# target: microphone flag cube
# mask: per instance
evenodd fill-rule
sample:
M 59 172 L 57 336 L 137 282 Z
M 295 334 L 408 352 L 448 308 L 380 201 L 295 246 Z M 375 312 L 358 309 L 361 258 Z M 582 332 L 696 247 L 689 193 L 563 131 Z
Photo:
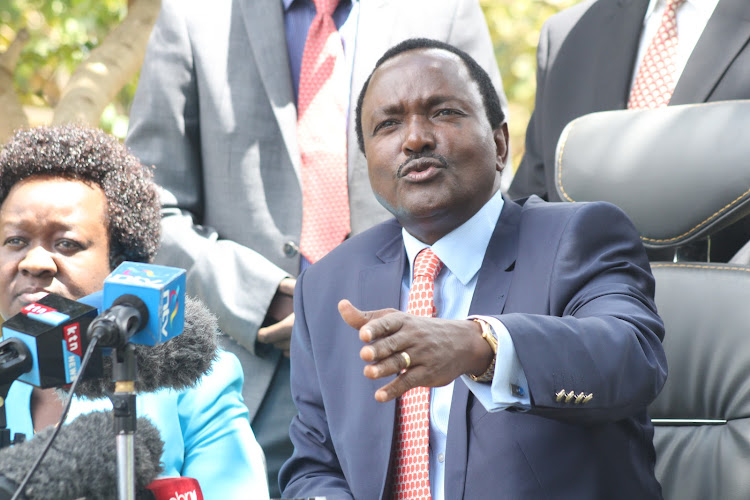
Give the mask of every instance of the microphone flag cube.
M 184 327 L 186 273 L 184 269 L 158 265 L 126 261 L 119 265 L 104 281 L 102 307 L 106 310 L 122 295 L 135 295 L 143 301 L 149 312 L 147 325 L 128 340 L 133 343 L 152 346 L 160 344 L 181 333 Z
M 2 326 L 3 339 L 15 337 L 22 341 L 29 349 L 32 359 L 32 369 L 18 377 L 20 381 L 42 388 L 61 387 L 72 383 L 79 374 L 81 360 L 89 344 L 85 334 L 90 323 L 97 315 L 96 308 L 53 294 L 49 294 L 37 302 L 29 304 L 17 314 L 5 321 Z M 101 353 L 98 349 L 93 354 L 85 374 L 86 378 L 102 377 L 102 360 Z
M 203 500 L 204 496 L 197 480 L 189 477 L 167 477 L 163 478 L 157 478 L 145 487 L 151 494 L 150 498 L 154 500 Z

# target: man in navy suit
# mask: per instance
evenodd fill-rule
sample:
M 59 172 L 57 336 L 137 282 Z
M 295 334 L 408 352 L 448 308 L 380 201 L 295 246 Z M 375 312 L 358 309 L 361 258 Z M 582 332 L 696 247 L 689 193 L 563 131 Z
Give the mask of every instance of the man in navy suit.
M 629 94 L 644 53 L 656 31 L 667 2 L 663 0 L 585 0 L 548 18 L 541 31 L 537 51 L 537 80 L 535 108 L 527 128 L 524 155 L 508 191 L 509 196 L 514 199 L 535 194 L 551 201 L 561 201 L 554 182 L 555 151 L 562 130 L 570 121 L 589 113 L 627 108 Z M 676 85 L 669 106 L 750 98 L 750 3 L 745 0 L 692 0 L 683 2 L 677 9 L 677 54 Z M 704 260 L 710 247 L 710 261 L 727 262 L 750 238 L 750 218 L 745 218 L 713 236 L 710 246 L 693 247 L 687 255 L 694 259 Z M 671 260 L 672 256 L 654 254 L 656 260 Z M 710 165 L 706 165 L 706 183 L 713 174 Z M 654 130 L 649 130 L 646 135 L 653 136 Z
M 429 428 L 429 486 L 433 499 L 520 498 L 630 499 L 662 498 L 654 473 L 653 429 L 645 410 L 666 381 L 666 362 L 661 343 L 664 331 L 653 302 L 654 281 L 636 230 L 620 209 L 605 203 L 547 203 L 533 196 L 521 206 L 500 195 L 500 174 L 507 158 L 507 127 L 489 77 L 467 54 L 441 42 L 420 39 L 403 42 L 384 54 L 361 92 L 356 118 L 361 147 L 367 156 L 370 181 L 378 200 L 396 217 L 346 241 L 300 276 L 294 296 L 296 318 L 291 346 L 292 392 L 298 412 L 289 431 L 296 450 L 279 475 L 285 497 L 318 496 L 365 499 L 391 498 L 393 478 L 394 434 L 402 394 L 415 387 L 430 387 Z M 444 264 L 433 285 L 437 318 L 406 314 L 414 257 L 428 246 Z

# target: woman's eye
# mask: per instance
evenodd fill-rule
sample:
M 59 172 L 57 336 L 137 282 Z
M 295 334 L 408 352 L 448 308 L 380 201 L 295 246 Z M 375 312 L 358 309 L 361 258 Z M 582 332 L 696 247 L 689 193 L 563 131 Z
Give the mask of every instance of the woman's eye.
M 84 248 L 79 243 L 72 240 L 66 240 L 61 240 L 56 244 L 61 250 L 66 251 L 78 250 Z
M 9 237 L 4 241 L 3 245 L 7 247 L 16 248 L 22 247 L 25 243 L 25 242 L 22 238 L 18 237 Z

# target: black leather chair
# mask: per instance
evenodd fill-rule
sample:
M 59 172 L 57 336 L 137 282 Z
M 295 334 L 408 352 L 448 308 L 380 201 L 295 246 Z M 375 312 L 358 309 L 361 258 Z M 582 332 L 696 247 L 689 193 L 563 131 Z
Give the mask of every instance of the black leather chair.
M 656 304 L 666 326 L 665 346 L 669 370 L 668 381 L 649 411 L 655 426 L 656 472 L 667 500 L 705 499 L 750 500 L 750 265 L 687 260 L 682 250 L 698 243 L 705 246 L 710 261 L 712 235 L 750 213 L 750 143 L 746 126 L 750 125 L 750 101 L 735 101 L 670 107 L 647 111 L 614 111 L 587 115 L 570 123 L 562 134 L 557 148 L 555 180 L 558 192 L 565 201 L 607 200 L 619 206 L 631 217 L 650 253 L 669 260 L 651 260 L 656 283 Z

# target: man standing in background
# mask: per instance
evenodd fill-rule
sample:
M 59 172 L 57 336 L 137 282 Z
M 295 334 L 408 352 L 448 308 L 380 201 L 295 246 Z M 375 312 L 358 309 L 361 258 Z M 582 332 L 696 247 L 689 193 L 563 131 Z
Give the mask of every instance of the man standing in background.
M 446 41 L 470 53 L 488 71 L 507 108 L 485 20 L 476 0 L 361 0 L 223 0 L 208 7 L 199 1 L 165 0 L 149 44 L 132 110 L 127 144 L 145 165 L 156 165 L 155 178 L 163 187 L 163 240 L 157 262 L 188 269 L 188 292 L 202 299 L 218 317 L 221 329 L 227 334 L 224 347 L 239 356 L 245 373 L 244 399 L 250 411 L 253 429 L 266 454 L 272 496 L 278 495 L 277 471 L 292 451 L 287 428 L 296 411 L 290 395 L 288 350 L 293 320 L 292 299 L 296 274 L 351 234 L 356 234 L 389 216 L 372 195 L 364 158 L 356 147 L 352 103 L 379 56 L 392 44 L 417 35 Z
M 552 201 L 560 201 L 554 184 L 554 158 L 557 142 L 565 125 L 576 118 L 592 112 L 621 109 L 640 109 L 671 105 L 750 98 L 750 4 L 744 0 L 587 0 L 551 17 L 542 28 L 537 53 L 537 88 L 535 108 L 527 129 L 525 153 L 508 192 L 513 199 L 535 194 Z M 740 221 L 713 238 L 711 260 L 726 261 L 750 238 L 750 221 Z M 664 86 L 655 86 L 652 92 L 641 83 L 650 79 L 666 82 Z

